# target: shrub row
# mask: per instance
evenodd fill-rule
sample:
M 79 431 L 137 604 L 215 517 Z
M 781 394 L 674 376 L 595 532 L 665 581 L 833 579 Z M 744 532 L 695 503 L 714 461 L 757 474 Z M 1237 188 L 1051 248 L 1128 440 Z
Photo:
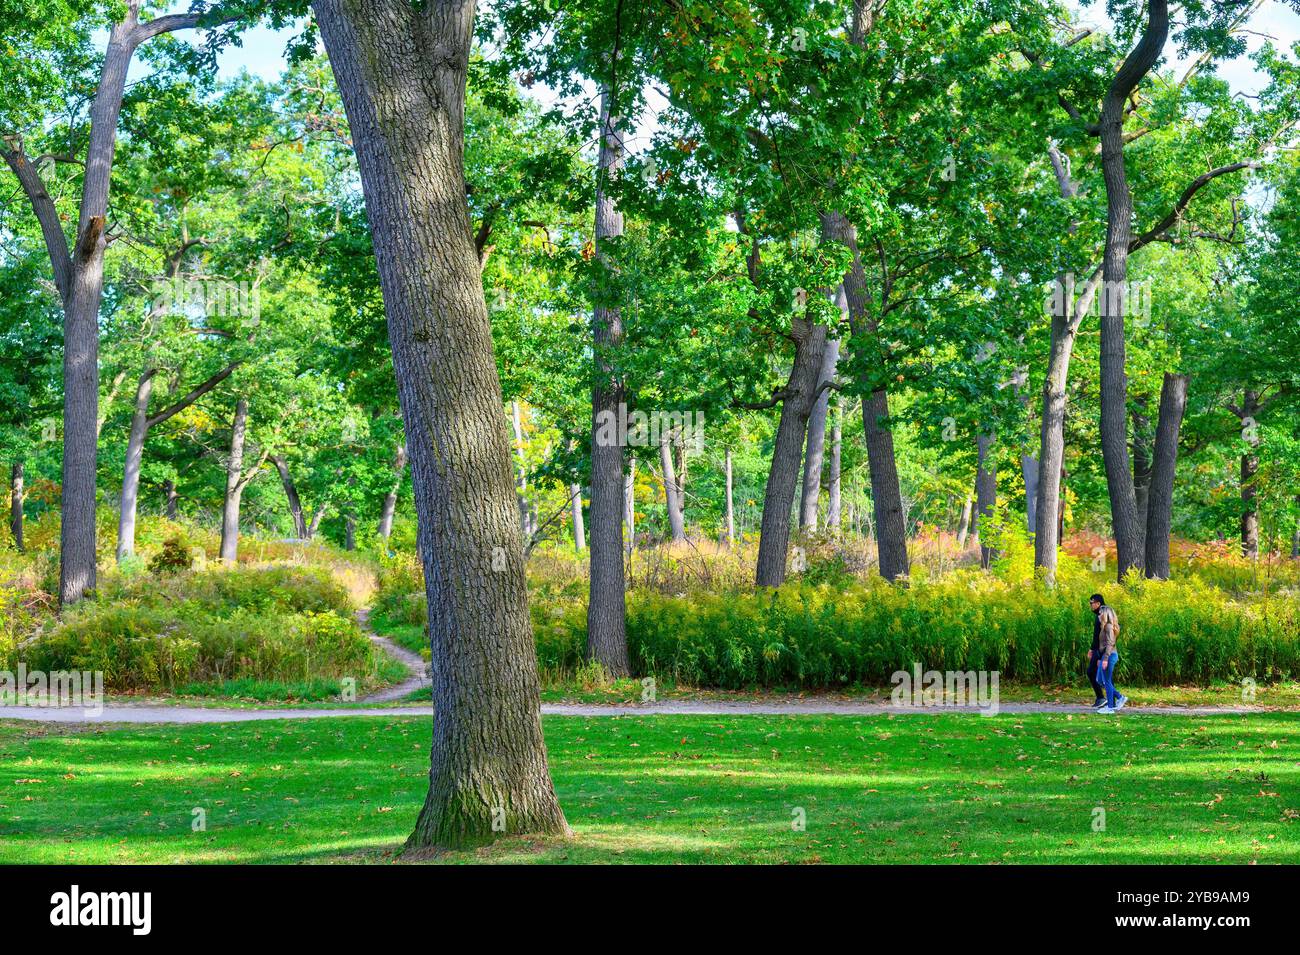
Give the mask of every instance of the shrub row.
M 1032 582 L 1012 583 L 980 571 L 957 571 L 934 581 L 919 577 L 908 587 L 891 586 L 879 580 L 816 585 L 791 583 L 775 591 L 717 594 L 702 592 L 672 595 L 637 590 L 628 594 L 627 635 L 635 672 L 670 677 L 680 684 L 731 689 L 759 686 L 822 688 L 856 685 L 888 685 L 892 674 L 919 664 L 926 670 L 998 670 L 1005 680 L 1059 683 L 1080 681 L 1094 621 L 1086 603 L 1094 582 L 1066 575 L 1056 590 Z M 1163 583 L 1138 580 L 1105 589 L 1121 620 L 1119 681 L 1135 685 L 1206 684 L 1250 678 L 1263 681 L 1300 677 L 1300 601 L 1293 595 L 1256 595 L 1244 602 L 1195 578 Z M 531 608 L 539 667 L 551 674 L 570 673 L 582 666 L 585 643 L 585 599 L 570 587 L 533 586 Z M 416 569 L 381 581 L 381 594 L 390 612 L 410 623 L 423 623 L 425 604 Z

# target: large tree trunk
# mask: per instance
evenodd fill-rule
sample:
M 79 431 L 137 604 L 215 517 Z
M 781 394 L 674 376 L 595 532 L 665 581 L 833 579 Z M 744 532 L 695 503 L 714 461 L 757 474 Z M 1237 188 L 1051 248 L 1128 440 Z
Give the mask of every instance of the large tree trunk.
M 996 471 L 996 463 L 990 454 L 993 444 L 993 434 L 979 434 L 977 438 L 977 451 L 978 461 L 976 479 L 976 508 L 975 521 L 976 533 L 981 539 L 981 566 L 987 569 L 998 553 L 987 543 L 987 536 L 984 532 L 983 522 L 991 518 L 997 502 Z
M 841 485 L 842 419 L 842 409 L 837 399 L 833 418 L 830 462 L 829 460 L 827 526 L 832 535 L 839 536 L 842 522 Z
M 665 503 L 670 530 L 671 540 L 676 543 L 685 541 L 683 508 L 681 498 L 681 489 L 678 483 L 673 461 L 673 434 L 667 433 L 661 437 L 660 448 L 661 470 L 665 492 Z
M 1188 380 L 1186 376 L 1165 373 L 1163 380 L 1154 446 L 1154 452 L 1147 504 L 1147 522 L 1145 540 L 1145 572 L 1148 578 L 1168 579 L 1170 573 L 1169 552 L 1173 494 L 1180 430 L 1186 403 Z
M 733 465 L 731 449 L 727 448 L 724 455 L 725 487 L 725 539 L 728 547 L 733 546 L 735 541 Z
M 11 466 L 10 497 L 10 529 L 16 549 L 20 553 L 24 551 L 24 463 L 20 461 L 14 461 Z
M 243 461 L 245 450 L 248 404 L 247 400 L 241 397 L 237 401 L 232 427 L 223 510 L 220 549 L 219 555 L 222 561 L 233 565 L 237 560 L 240 508 L 243 486 Z
M 625 400 L 624 386 L 605 352 L 618 347 L 623 338 L 622 312 L 618 307 L 602 303 L 594 307 L 592 324 L 597 378 L 592 391 L 591 499 L 589 510 L 590 557 L 587 652 L 590 659 L 598 661 L 611 676 L 627 676 L 630 672 L 626 636 L 623 530 L 625 451 L 621 434 L 613 441 L 601 439 L 601 426 L 611 420 L 618 423 Z M 626 156 L 609 88 L 601 89 L 600 131 L 593 245 L 602 263 L 609 264 L 604 256 L 605 240 L 623 235 L 623 218 L 608 190 L 609 181 L 617 176 Z
M 871 390 L 863 396 L 862 410 L 870 476 L 879 572 L 887 581 L 908 577 L 910 569 L 907 551 L 906 528 L 892 434 L 889 422 L 888 392 L 883 388 L 872 388 L 869 369 L 863 368 L 859 373 L 859 384 Z M 850 249 L 852 256 L 851 266 L 843 281 L 853 340 L 859 342 L 878 333 L 878 319 L 870 313 L 865 274 L 858 248 L 855 226 L 840 213 L 831 212 L 821 215 L 821 231 L 825 239 L 842 243 Z
M 1103 266 L 1100 360 L 1101 445 L 1109 492 L 1113 531 L 1117 548 L 1117 577 L 1122 580 L 1129 569 L 1141 569 L 1145 559 L 1143 543 L 1145 529 L 1140 525 L 1128 449 L 1127 376 L 1125 366 L 1125 292 L 1128 258 L 1133 237 L 1133 203 L 1125 168 L 1123 123 L 1129 96 L 1157 62 L 1168 34 L 1167 0 L 1148 0 L 1148 23 L 1140 39 L 1117 72 L 1103 101 L 1099 125 L 1103 173 L 1107 196 L 1107 230 Z
M 793 364 L 780 406 L 781 410 L 764 497 L 755 581 L 757 586 L 777 587 L 785 580 L 792 508 L 808 420 L 816 394 L 826 346 L 826 327 L 797 318 L 792 321 L 792 336 L 795 341 L 795 354 Z
M 301 540 L 306 540 L 308 536 L 306 519 L 298 492 L 285 458 L 280 455 L 272 455 L 271 459 L 279 474 L 293 522 L 295 537 Z
M 569 833 L 549 776 L 539 712 L 539 684 L 529 611 L 522 540 L 517 530 L 509 442 L 501 417 L 503 401 L 466 201 L 463 165 L 465 88 L 474 17 L 473 0 L 432 0 L 417 7 L 403 0 L 316 0 L 312 6 L 347 112 L 372 232 L 410 458 L 429 616 L 434 719 L 429 791 L 408 844 L 415 847 L 458 847 L 492 840 L 503 834 Z
M 572 523 L 575 546 L 575 550 L 580 554 L 585 548 L 585 533 L 582 502 L 582 490 L 580 484 L 570 484 L 569 489 L 571 499 Z
M 148 410 L 156 368 L 145 369 L 139 378 L 127 446 L 122 486 L 119 504 L 119 522 L 116 558 L 119 563 L 133 554 L 139 484 L 144 445 L 148 429 Z
M 405 444 L 399 442 L 394 459 L 394 481 L 383 502 L 379 524 L 379 534 L 382 540 L 387 542 L 391 535 L 397 501 L 406 469 L 406 449 Z
M 826 387 L 815 400 L 808 422 L 802 489 L 800 501 L 799 526 L 801 530 L 814 534 L 818 528 L 818 507 L 823 475 L 825 435 L 829 408 L 830 390 L 826 385 L 834 380 L 838 361 L 839 339 L 829 339 L 826 344 L 818 387 Z M 837 290 L 837 299 L 843 304 L 843 287 Z

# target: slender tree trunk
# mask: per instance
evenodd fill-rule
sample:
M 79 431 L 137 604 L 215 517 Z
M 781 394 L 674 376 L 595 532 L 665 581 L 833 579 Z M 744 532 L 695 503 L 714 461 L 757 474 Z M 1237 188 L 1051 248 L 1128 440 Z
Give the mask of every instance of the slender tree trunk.
M 328 513 L 329 503 L 328 499 L 320 503 L 307 526 L 306 540 L 310 540 L 314 539 L 319 531 L 320 525 L 324 517 Z
M 1297 522 L 1293 532 L 1291 552 L 1291 558 L 1300 560 L 1300 519 Z M 1300 504 L 1300 495 L 1296 498 L 1297 504 Z
M 383 502 L 379 524 L 379 534 L 382 540 L 387 542 L 391 535 L 397 501 L 406 469 L 406 448 L 404 443 L 399 442 L 396 450 L 394 462 L 394 481 Z
M 756 572 L 756 586 L 777 587 L 785 580 L 792 509 L 808 421 L 820 376 L 826 344 L 826 328 L 797 317 L 792 322 L 792 335 L 795 341 L 795 354 L 792 369 L 785 389 L 764 498 Z
M 11 466 L 10 499 L 10 529 L 16 549 L 20 553 L 24 551 L 24 463 L 20 461 L 14 461 Z
M 829 407 L 830 389 L 826 387 L 815 400 L 808 422 L 803 480 L 800 501 L 799 526 L 802 531 L 814 533 L 818 530 L 818 507 L 823 473 L 825 436 Z M 825 347 L 822 367 L 818 383 L 819 388 L 834 380 L 838 359 L 839 339 L 829 339 Z M 836 298 L 843 303 L 844 295 L 842 285 L 837 291 Z
M 243 486 L 243 469 L 248 411 L 248 401 L 241 397 L 237 402 L 233 420 L 223 511 L 220 550 L 220 557 L 223 562 L 233 565 L 237 560 L 240 508 Z
M 665 501 L 672 543 L 685 542 L 683 510 L 681 500 L 681 490 L 678 484 L 673 461 L 672 442 L 674 436 L 670 433 L 662 435 L 660 445 L 661 470 L 665 492 Z
M 966 494 L 960 514 L 957 531 L 958 549 L 964 552 L 971 525 L 973 500 L 971 494 Z
M 282 455 L 272 455 L 271 459 L 279 474 L 293 522 L 295 537 L 301 540 L 306 540 L 308 535 L 305 517 L 300 498 L 286 460 Z
M 862 410 L 868 459 L 880 575 L 891 581 L 908 576 L 910 569 L 907 551 L 906 528 L 892 434 L 889 422 L 888 392 L 883 388 L 873 388 L 869 368 L 859 371 L 859 384 L 871 390 L 863 397 Z M 861 342 L 879 332 L 878 318 L 870 314 L 865 274 L 858 248 L 855 227 L 839 212 L 822 214 L 821 225 L 823 238 L 844 244 L 852 252 L 852 264 L 843 281 L 853 342 Z
M 1026 523 L 1029 531 L 1033 532 L 1036 526 L 1036 514 L 1038 494 L 1037 488 L 1039 477 L 1038 459 L 1031 454 L 1021 454 L 1021 471 L 1026 490 Z
M 996 476 L 996 463 L 990 454 L 993 444 L 993 434 L 981 434 L 977 436 L 978 464 L 976 479 L 976 524 L 977 532 L 981 538 L 981 566 L 987 569 L 998 553 L 986 543 L 987 537 L 984 533 L 983 521 L 990 519 L 996 506 L 997 497 Z
M 724 459 L 725 483 L 725 539 L 728 547 L 734 546 L 735 539 L 734 498 L 732 453 L 729 448 L 725 450 Z
M 148 410 L 156 368 L 149 367 L 145 369 L 139 378 L 127 446 L 122 487 L 119 504 L 119 522 L 116 558 L 119 563 L 134 554 L 134 543 L 139 485 L 144 445 L 148 429 Z
M 473 32 L 474 0 L 436 0 L 417 6 L 403 0 L 317 0 L 312 5 L 349 119 L 374 244 L 410 458 L 429 613 L 434 719 L 429 791 L 408 844 L 415 847 L 458 847 L 492 840 L 503 834 L 569 833 L 550 779 L 539 713 L 539 685 L 528 605 L 523 544 L 515 524 L 509 440 L 501 419 L 502 397 L 465 194 L 463 167 L 465 84 Z
M 1170 572 L 1169 551 L 1173 494 L 1180 430 L 1186 403 L 1188 380 L 1186 376 L 1166 373 L 1163 380 L 1154 446 L 1154 460 L 1152 464 L 1147 507 L 1147 523 L 1145 539 L 1145 573 L 1150 579 L 1168 579 Z
M 627 547 L 627 555 L 630 560 L 635 544 L 635 496 L 634 492 L 635 482 L 636 461 L 635 457 L 629 457 L 627 472 L 624 479 L 623 502 L 624 513 L 623 518 L 626 525 Z
M 345 516 L 345 541 L 344 546 L 345 550 L 350 552 L 356 549 L 355 533 L 356 531 L 356 519 L 354 514 L 349 511 Z
M 163 481 L 164 503 L 164 516 L 170 520 L 176 520 L 178 516 L 178 494 L 175 482 L 169 479 Z
M 829 465 L 827 526 L 833 536 L 839 536 L 841 529 L 841 463 L 842 441 L 842 410 L 838 399 L 835 404 L 832 427 L 831 452 Z
M 625 402 L 624 386 L 607 355 L 623 341 L 623 321 L 620 309 L 603 302 L 594 308 L 592 324 L 596 363 L 596 381 L 592 390 L 593 436 L 591 451 L 590 564 L 587 653 L 612 676 L 627 676 L 630 672 L 626 637 L 624 561 L 621 518 L 624 507 L 624 447 L 622 434 L 615 441 L 601 440 L 601 425 L 612 419 L 617 422 Z M 604 254 L 606 240 L 623 235 L 623 218 L 608 190 L 609 181 L 617 177 L 625 159 L 623 141 L 613 109 L 611 89 L 601 90 L 600 143 L 598 162 L 593 246 L 601 262 L 609 266 Z
M 583 552 L 586 546 L 582 502 L 582 489 L 580 484 L 570 484 L 569 489 L 571 498 L 572 522 L 575 545 L 575 550 L 579 553 Z
M 146 367 L 139 378 L 127 446 L 119 508 L 119 521 L 116 557 L 119 562 L 134 553 L 135 531 L 138 507 L 139 486 L 145 443 L 150 429 L 176 415 L 213 389 L 233 373 L 239 362 L 234 362 L 210 377 L 166 409 L 153 416 L 148 413 L 157 368 Z
M 1259 528 L 1256 480 L 1259 466 L 1257 449 L 1259 444 L 1256 419 L 1260 409 L 1258 392 L 1247 390 L 1244 395 L 1242 406 L 1242 432 L 1249 449 L 1240 457 L 1240 490 L 1241 508 L 1240 531 L 1242 555 L 1249 559 L 1257 559 L 1259 554 Z
M 1135 399 L 1131 415 L 1132 425 L 1132 461 L 1134 489 L 1139 521 L 1144 529 L 1147 525 L 1148 507 L 1148 500 L 1152 475 L 1152 442 L 1151 425 L 1146 398 Z
M 1100 361 L 1101 445 L 1110 499 L 1113 530 L 1117 547 L 1117 576 L 1121 580 L 1130 569 L 1141 569 L 1145 558 L 1143 544 L 1144 528 L 1140 525 L 1128 450 L 1127 429 L 1128 416 L 1125 359 L 1125 292 L 1128 258 L 1133 237 L 1133 202 L 1125 167 L 1123 126 L 1128 97 L 1157 62 L 1168 34 L 1167 0 L 1148 0 L 1148 23 L 1140 39 L 1117 72 L 1104 99 L 1099 124 L 1103 173 L 1107 196 L 1107 231 L 1103 265 Z
M 1066 412 L 1069 367 L 1075 339 L 1083 318 L 1089 311 L 1101 278 L 1101 269 L 1093 271 L 1077 298 L 1073 275 L 1058 275 L 1051 310 L 1049 358 L 1043 393 L 1037 479 L 1037 499 L 1034 509 L 1034 525 L 1035 567 L 1042 570 L 1047 584 L 1054 585 L 1063 524 L 1064 428 Z M 1051 145 L 1049 154 L 1062 198 L 1069 200 L 1076 196 L 1078 187 L 1070 175 L 1066 160 L 1056 146 Z M 1069 230 L 1071 234 L 1077 231 L 1077 223 L 1072 223 Z
M 516 458 L 516 483 L 520 530 L 524 538 L 530 538 L 536 531 L 536 516 L 526 496 L 528 481 L 521 407 L 518 401 L 512 401 L 511 406 Z

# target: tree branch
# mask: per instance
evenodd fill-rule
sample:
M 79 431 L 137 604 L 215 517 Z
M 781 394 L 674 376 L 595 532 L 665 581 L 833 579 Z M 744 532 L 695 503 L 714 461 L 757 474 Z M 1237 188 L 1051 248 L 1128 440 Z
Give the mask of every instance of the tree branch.
M 1240 170 L 1258 168 L 1259 163 L 1247 161 L 1234 163 L 1211 170 L 1196 178 L 1183 192 L 1169 213 L 1150 229 L 1133 239 L 1128 246 L 1130 253 L 1160 238 L 1179 221 L 1183 213 L 1197 192 L 1215 178 Z

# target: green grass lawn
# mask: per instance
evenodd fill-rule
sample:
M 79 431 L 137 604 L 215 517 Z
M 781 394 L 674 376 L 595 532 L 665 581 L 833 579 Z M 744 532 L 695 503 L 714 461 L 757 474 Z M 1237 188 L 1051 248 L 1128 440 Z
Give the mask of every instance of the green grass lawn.
M 443 861 L 1079 863 L 1098 862 L 1300 863 L 1300 716 L 1289 712 L 1203 718 L 1126 715 L 1115 717 L 924 715 L 864 717 L 547 717 L 545 724 L 556 785 L 576 837 L 573 841 L 512 839 L 482 850 L 443 856 Z M 68 728 L 0 722 L 0 862 L 383 862 L 396 858 L 423 799 L 430 725 L 427 719 L 381 717 L 220 725 Z M 196 807 L 206 814 L 207 831 L 191 831 Z M 1105 809 L 1105 832 L 1093 831 L 1097 809 Z M 798 809 L 806 820 L 804 832 L 793 828 Z

